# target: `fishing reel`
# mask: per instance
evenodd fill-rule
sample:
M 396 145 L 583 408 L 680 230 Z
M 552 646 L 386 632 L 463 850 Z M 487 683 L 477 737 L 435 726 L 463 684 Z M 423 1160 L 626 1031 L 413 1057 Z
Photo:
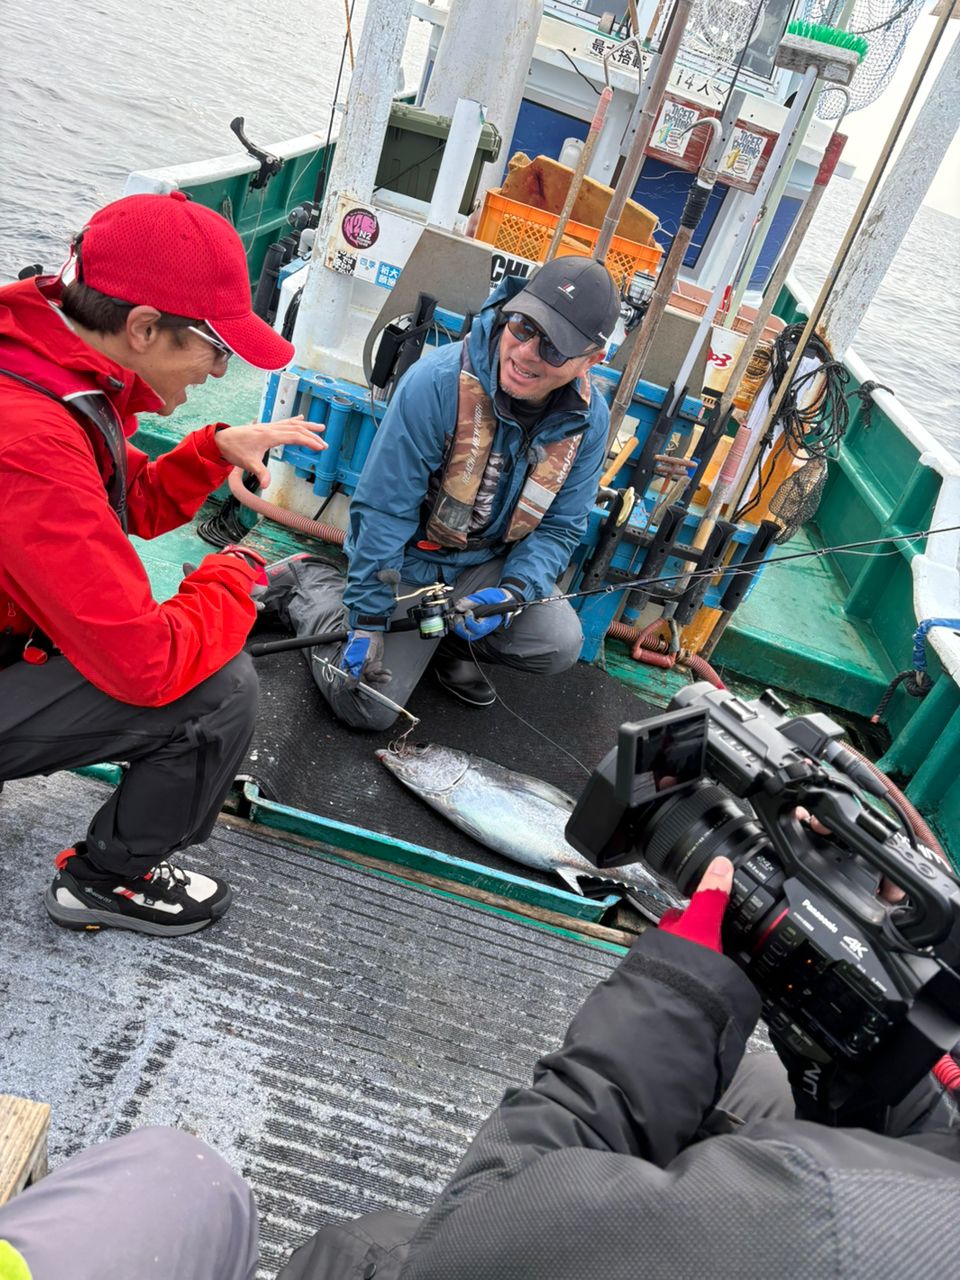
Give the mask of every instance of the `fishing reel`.
M 409 600 L 417 600 L 408 609 L 405 616 L 395 619 L 384 616 L 357 616 L 357 627 L 370 627 L 391 632 L 405 632 L 416 631 L 425 640 L 440 640 L 453 630 L 462 617 L 451 598 L 455 587 L 438 582 L 397 598 L 398 603 Z M 285 651 L 338 643 L 347 640 L 348 633 L 342 630 L 301 635 L 290 639 L 253 643 L 247 650 L 254 658 Z M 522 606 L 518 605 L 484 604 L 472 609 L 473 617 L 479 618 Z
M 453 586 L 437 583 L 398 599 L 403 600 L 416 596 L 421 596 L 420 602 L 409 608 L 405 617 L 389 624 L 387 630 L 417 630 L 422 639 L 439 640 L 454 630 L 464 617 L 464 611 L 457 609 L 450 598 L 455 590 Z M 499 603 L 474 605 L 469 611 L 469 616 L 476 619 L 511 611 L 523 605 L 521 601 L 506 605 Z
M 416 625 L 410 629 L 416 629 L 421 638 L 428 640 L 440 640 L 451 631 L 456 623 L 458 616 L 453 609 L 452 601 L 448 598 L 453 589 L 439 582 L 422 590 L 420 601 L 409 609 L 406 618 Z

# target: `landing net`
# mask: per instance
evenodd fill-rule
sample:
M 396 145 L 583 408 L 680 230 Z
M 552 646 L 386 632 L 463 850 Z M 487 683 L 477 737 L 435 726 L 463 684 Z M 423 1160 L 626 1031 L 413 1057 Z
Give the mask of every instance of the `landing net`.
M 891 80 L 898 66 L 910 32 L 928 0 L 857 0 L 846 30 L 866 36 L 869 46 L 868 51 L 855 73 L 849 89 L 850 97 L 848 112 L 860 110 L 876 100 Z M 835 17 L 838 0 L 802 0 L 796 16 L 805 20 L 830 24 Z M 818 119 L 835 120 L 844 109 L 844 95 L 834 90 L 826 90 L 820 96 L 816 112 Z

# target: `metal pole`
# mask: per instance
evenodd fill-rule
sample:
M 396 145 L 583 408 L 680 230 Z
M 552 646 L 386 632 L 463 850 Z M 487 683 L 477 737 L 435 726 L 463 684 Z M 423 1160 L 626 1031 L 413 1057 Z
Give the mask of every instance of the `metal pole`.
M 795 138 L 782 169 L 769 194 L 768 199 L 753 240 L 748 250 L 731 297 L 729 310 L 725 321 L 726 325 L 732 325 L 749 284 L 753 269 L 758 259 L 790 176 L 812 121 L 820 95 L 811 96 L 796 132 Z M 830 23 L 837 29 L 845 30 L 853 12 L 855 0 L 846 0 L 837 22 Z
M 792 228 L 786 244 L 765 289 L 764 295 L 750 330 L 732 370 L 717 409 L 721 417 L 729 410 L 744 374 L 790 270 L 842 152 L 846 139 L 845 135 L 835 132 L 827 146 L 811 192 Z
M 819 322 L 838 275 L 846 263 L 852 244 L 865 219 L 867 210 L 875 194 L 908 114 L 951 14 L 951 8 L 947 5 L 932 34 L 862 195 L 860 202 L 832 264 L 784 375 L 771 401 L 763 426 L 753 442 L 747 463 L 731 494 L 728 505 L 731 512 L 735 512 L 750 482 L 766 436 L 777 419 L 784 399 L 795 376 L 810 338 Z
M 676 0 L 669 27 L 655 65 L 649 69 L 650 84 L 638 126 L 605 215 L 593 256 L 597 261 L 604 262 L 627 200 L 634 189 L 656 118 L 693 5 L 694 0 Z
M 818 77 L 818 69 L 811 65 L 805 73 L 781 133 L 753 196 L 739 212 L 739 222 L 731 243 L 727 258 L 677 377 L 677 398 L 681 394 L 719 307 L 724 292 L 735 271 L 751 232 L 757 214 L 762 207 L 773 183 L 783 164 L 806 104 Z M 672 413 L 677 407 L 676 402 L 669 408 Z
M 709 118 L 698 121 L 694 128 L 707 123 L 714 129 L 714 138 L 691 190 L 699 194 L 701 202 L 689 226 L 686 209 L 663 265 L 629 357 L 621 375 L 611 410 L 608 446 L 613 443 L 633 396 L 633 391 L 671 295 L 689 245 L 717 179 L 717 170 L 725 150 L 726 142 L 737 119 L 745 97 L 739 90 L 732 93 L 721 119 Z
M 463 196 L 468 176 L 476 154 L 485 118 L 485 110 L 482 104 L 470 99 L 460 99 L 455 106 L 444 151 L 444 162 L 439 169 L 427 217 L 427 224 L 452 231 Z
M 600 134 L 602 130 L 607 110 L 613 95 L 613 89 L 608 85 L 602 91 L 585 141 L 582 147 L 556 227 L 544 261 L 548 262 L 554 257 L 559 246 Z
M 493 123 L 502 138 L 502 148 L 498 163 L 484 165 L 477 193 L 480 199 L 487 189 L 498 186 L 507 160 L 542 18 L 542 0 L 451 0 L 436 58 L 424 96 L 423 108 L 443 116 L 452 116 L 459 98 L 469 98 L 485 104 L 486 119 Z
M 865 220 L 862 229 L 823 312 L 823 324 L 837 360 L 845 353 L 895 256 L 960 124 L 960 38 L 953 44 L 897 158 Z
M 317 368 L 322 362 L 322 350 L 336 348 L 342 339 L 354 283 L 353 276 L 339 274 L 325 266 L 328 242 L 335 227 L 340 196 L 345 192 L 363 204 L 371 199 L 414 0 L 371 0 L 357 51 L 355 67 L 312 252 L 310 267 L 293 337 L 297 350 L 297 364 Z

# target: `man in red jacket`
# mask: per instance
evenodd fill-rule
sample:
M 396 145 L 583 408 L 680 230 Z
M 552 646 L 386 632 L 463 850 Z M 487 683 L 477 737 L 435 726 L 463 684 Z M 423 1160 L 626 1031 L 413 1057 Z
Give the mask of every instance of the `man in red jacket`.
M 115 926 L 163 936 L 196 932 L 227 911 L 232 895 L 227 883 L 171 865 L 167 855 L 207 837 L 252 736 L 259 686 L 243 645 L 256 614 L 249 592 L 262 576 L 262 558 L 240 546 L 207 556 L 169 601 L 155 602 L 145 569 L 127 535 L 152 538 L 188 521 L 235 465 L 251 470 L 265 483 L 264 454 L 275 445 L 294 443 L 322 449 L 316 430 L 299 419 L 241 426 L 214 424 L 193 432 L 155 462 L 129 444 L 140 410 L 169 415 L 185 402 L 188 387 L 222 375 L 233 352 L 261 370 L 279 370 L 293 359 L 294 348 L 252 313 L 244 249 L 234 229 L 219 215 L 175 193 L 126 197 L 99 211 L 77 237 L 60 276 L 31 278 L 0 288 L 0 782 L 108 760 L 128 762 L 121 783 L 92 820 L 84 839 L 61 853 L 44 903 L 55 922 L 73 928 Z

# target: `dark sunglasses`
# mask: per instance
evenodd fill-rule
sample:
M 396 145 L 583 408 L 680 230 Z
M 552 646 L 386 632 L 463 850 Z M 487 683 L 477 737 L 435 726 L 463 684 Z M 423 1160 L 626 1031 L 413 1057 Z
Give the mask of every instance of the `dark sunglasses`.
M 560 367 L 570 359 L 574 358 L 561 353 L 541 329 L 521 313 L 510 313 L 507 318 L 507 326 L 512 336 L 522 343 L 526 343 L 535 338 L 539 339 L 538 355 L 543 361 L 553 367 Z

